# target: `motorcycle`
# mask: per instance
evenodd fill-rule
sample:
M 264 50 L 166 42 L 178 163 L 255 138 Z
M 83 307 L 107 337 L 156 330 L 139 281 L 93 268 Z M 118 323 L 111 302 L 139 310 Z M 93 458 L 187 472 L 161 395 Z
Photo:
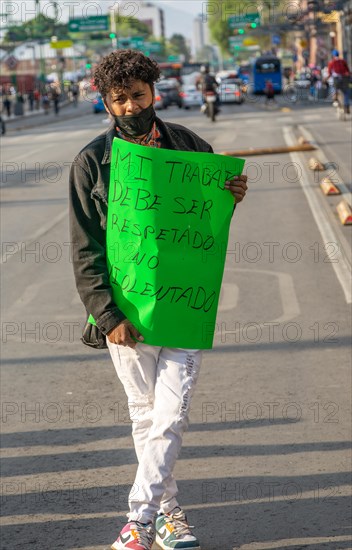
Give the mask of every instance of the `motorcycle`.
M 205 113 L 211 120 L 213 123 L 215 120 L 216 115 L 218 112 L 218 108 L 216 104 L 217 98 L 216 92 L 214 91 L 206 91 L 204 95 L 205 103 L 204 102 L 205 107 L 204 111 Z

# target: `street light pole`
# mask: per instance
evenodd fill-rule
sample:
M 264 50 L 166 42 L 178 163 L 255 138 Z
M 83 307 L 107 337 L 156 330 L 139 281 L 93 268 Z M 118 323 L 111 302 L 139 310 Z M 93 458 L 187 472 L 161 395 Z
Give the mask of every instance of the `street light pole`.
M 117 49 L 117 31 L 116 20 L 115 9 L 114 5 L 111 9 L 110 20 L 110 33 L 112 44 L 113 49 Z
M 43 86 L 45 82 L 46 78 L 46 74 L 45 61 L 43 57 L 43 46 L 42 41 L 43 40 L 39 39 L 39 48 L 40 68 L 40 80 Z M 36 13 L 36 17 L 37 19 L 40 15 L 40 0 L 35 0 Z

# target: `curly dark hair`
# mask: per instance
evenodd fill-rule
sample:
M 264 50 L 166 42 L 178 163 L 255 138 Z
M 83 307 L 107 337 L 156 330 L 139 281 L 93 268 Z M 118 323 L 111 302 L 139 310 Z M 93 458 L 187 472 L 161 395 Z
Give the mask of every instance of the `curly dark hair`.
M 134 80 L 141 80 L 149 84 L 152 89 L 154 83 L 160 78 L 160 70 L 158 64 L 153 60 L 147 57 L 139 51 L 128 49 L 130 50 L 117 50 L 104 57 L 94 72 L 94 84 L 104 99 L 111 90 L 121 88 L 130 87 Z

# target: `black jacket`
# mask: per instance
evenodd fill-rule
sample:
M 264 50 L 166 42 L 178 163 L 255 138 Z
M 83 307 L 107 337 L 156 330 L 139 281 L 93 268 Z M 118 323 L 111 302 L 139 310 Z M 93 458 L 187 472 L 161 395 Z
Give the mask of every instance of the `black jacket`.
M 115 127 L 110 127 L 107 131 L 97 137 L 85 147 L 75 158 L 70 171 L 69 211 L 73 266 L 77 289 L 81 299 L 87 311 L 92 314 L 100 331 L 105 335 L 126 317 L 114 302 L 108 275 L 106 259 L 106 224 L 108 189 L 109 185 L 112 141 L 116 134 Z M 211 146 L 194 133 L 180 125 L 172 123 L 165 123 L 157 118 L 157 126 L 161 133 L 161 146 L 168 149 L 188 151 L 207 152 L 213 152 Z

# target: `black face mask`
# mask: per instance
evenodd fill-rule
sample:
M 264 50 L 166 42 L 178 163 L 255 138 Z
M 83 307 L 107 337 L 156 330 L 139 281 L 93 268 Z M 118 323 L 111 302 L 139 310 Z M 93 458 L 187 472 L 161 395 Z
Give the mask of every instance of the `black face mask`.
M 151 129 L 154 122 L 156 116 L 153 104 L 150 105 L 150 106 L 142 110 L 139 114 L 135 115 L 123 116 L 112 115 L 116 124 L 121 131 L 128 136 L 134 138 L 138 136 L 143 136 L 147 134 Z

